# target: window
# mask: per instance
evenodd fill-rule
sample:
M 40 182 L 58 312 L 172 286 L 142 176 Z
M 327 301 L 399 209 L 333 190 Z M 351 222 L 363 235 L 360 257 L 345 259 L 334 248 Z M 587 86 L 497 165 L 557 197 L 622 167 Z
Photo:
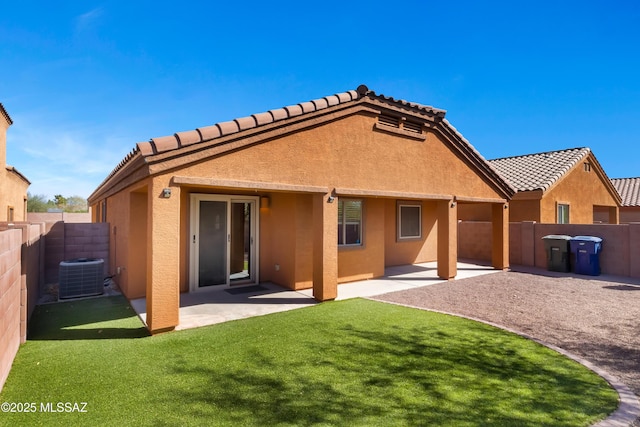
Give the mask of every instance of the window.
M 338 245 L 362 245 L 362 200 L 346 199 L 338 201 Z
M 557 206 L 557 223 L 560 224 L 569 224 L 569 205 L 567 204 L 560 204 L 560 202 Z
M 14 220 L 14 209 L 12 206 L 8 206 L 7 213 L 7 221 L 9 222 L 13 222 Z
M 584 164 L 584 171 L 589 172 L 591 171 L 591 167 L 590 163 L 586 162 Z
M 416 203 L 398 203 L 398 239 L 412 239 L 421 238 L 421 205 Z

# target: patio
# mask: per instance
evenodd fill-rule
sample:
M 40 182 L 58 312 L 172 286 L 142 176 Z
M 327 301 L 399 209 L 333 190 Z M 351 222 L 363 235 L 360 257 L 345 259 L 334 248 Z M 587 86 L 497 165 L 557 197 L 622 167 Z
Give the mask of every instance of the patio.
M 271 283 L 260 283 L 262 284 L 230 288 L 216 288 L 199 292 L 186 293 L 180 294 L 179 324 L 175 330 L 182 330 L 250 317 L 307 307 L 318 303 L 313 298 L 311 289 L 296 291 L 286 289 Z M 446 281 L 437 277 L 437 262 L 392 267 L 385 269 L 385 276 L 376 279 L 339 284 L 337 300 L 361 297 L 369 297 L 391 292 L 423 287 Z M 498 272 L 490 266 L 464 262 L 457 262 L 458 273 L 456 280 Z M 131 300 L 131 305 L 146 325 L 146 298 Z

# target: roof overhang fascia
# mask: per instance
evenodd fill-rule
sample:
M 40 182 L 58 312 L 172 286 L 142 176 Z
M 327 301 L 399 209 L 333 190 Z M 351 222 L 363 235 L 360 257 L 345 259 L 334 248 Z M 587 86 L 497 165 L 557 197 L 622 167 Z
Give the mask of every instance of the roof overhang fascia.
M 208 188 L 225 189 L 240 190 L 256 192 L 266 191 L 273 192 L 305 193 L 326 194 L 331 191 L 328 187 L 296 185 L 282 183 L 235 180 L 229 180 L 213 178 L 194 177 L 184 176 L 173 176 L 171 180 L 172 184 L 179 186 L 184 186 Z
M 9 173 L 14 175 L 24 182 L 28 185 L 31 185 L 31 182 L 20 172 L 15 168 L 12 166 L 6 165 L 6 169 Z
M 116 168 L 99 186 L 88 198 L 89 206 L 102 199 L 109 197 L 126 188 L 148 177 L 149 171 L 146 161 L 139 152 L 134 152 L 125 160 L 121 163 L 121 167 Z

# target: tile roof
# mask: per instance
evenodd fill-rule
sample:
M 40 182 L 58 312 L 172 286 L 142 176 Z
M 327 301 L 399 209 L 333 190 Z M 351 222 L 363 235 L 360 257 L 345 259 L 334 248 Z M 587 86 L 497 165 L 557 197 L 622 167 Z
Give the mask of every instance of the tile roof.
M 172 135 L 153 138 L 148 141 L 138 143 L 112 171 L 101 185 L 107 181 L 116 174 L 137 156 L 146 157 L 209 141 L 246 130 L 281 121 L 305 114 L 356 101 L 364 97 L 376 98 L 400 106 L 436 116 L 443 119 L 447 111 L 429 106 L 396 99 L 381 94 L 377 95 L 365 85 L 360 85 L 357 89 L 339 93 L 310 101 L 284 107 L 229 121 L 216 123 L 212 125 L 191 130 L 176 133 Z
M 10 126 L 11 124 L 12 126 L 13 122 L 7 111 L 5 109 L 2 103 L 0 103 L 0 114 L 2 114 L 6 119 Z
M 640 176 L 635 178 L 623 178 L 611 179 L 611 181 L 614 186 L 619 193 L 622 199 L 622 206 L 632 207 L 633 206 L 640 206 Z
M 109 186 L 108 182 L 116 180 L 115 176 L 119 174 L 134 161 L 153 162 L 152 156 L 160 155 L 185 148 L 196 150 L 201 148 L 216 146 L 219 138 L 221 146 L 236 134 L 247 132 L 260 132 L 262 127 L 268 128 L 289 126 L 290 120 L 295 120 L 300 116 L 326 110 L 328 114 L 336 108 L 344 108 L 363 102 L 371 102 L 379 106 L 387 106 L 391 109 L 404 110 L 419 115 L 428 116 L 441 130 L 469 161 L 479 167 L 509 198 L 516 192 L 463 136 L 445 119 L 446 111 L 429 106 L 410 102 L 376 93 L 364 85 L 360 85 L 357 89 L 339 93 L 321 98 L 252 115 L 195 129 L 155 138 L 137 144 L 131 152 L 120 162 L 91 195 L 90 199 Z M 246 135 L 238 135 L 239 139 Z
M 364 85 L 360 85 L 356 90 L 352 90 L 301 103 L 280 108 L 229 121 L 216 123 L 210 126 L 188 131 L 180 132 L 167 136 L 153 138 L 147 142 L 141 142 L 137 144 L 137 150 L 144 156 L 153 155 L 177 149 L 182 147 L 212 140 L 253 128 L 291 118 L 357 100 L 366 96 L 375 97 L 410 108 L 444 117 L 445 111 L 432 107 L 396 99 L 382 95 L 377 95 Z
M 493 168 L 518 191 L 527 191 L 540 190 L 545 191 L 553 185 L 579 162 L 590 154 L 590 149 L 585 147 L 531 154 L 519 156 L 494 159 L 488 161 Z

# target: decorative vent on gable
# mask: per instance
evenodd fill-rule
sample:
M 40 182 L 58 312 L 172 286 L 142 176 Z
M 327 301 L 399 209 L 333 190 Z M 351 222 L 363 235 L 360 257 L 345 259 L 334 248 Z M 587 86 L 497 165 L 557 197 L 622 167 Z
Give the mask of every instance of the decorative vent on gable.
M 410 132 L 418 133 L 422 133 L 422 125 L 418 123 L 408 122 L 410 121 L 405 121 L 403 124 L 403 129 Z
M 378 118 L 379 123 L 388 126 L 396 128 L 399 128 L 399 124 L 400 122 L 399 118 L 387 115 L 383 115 L 381 114 Z

